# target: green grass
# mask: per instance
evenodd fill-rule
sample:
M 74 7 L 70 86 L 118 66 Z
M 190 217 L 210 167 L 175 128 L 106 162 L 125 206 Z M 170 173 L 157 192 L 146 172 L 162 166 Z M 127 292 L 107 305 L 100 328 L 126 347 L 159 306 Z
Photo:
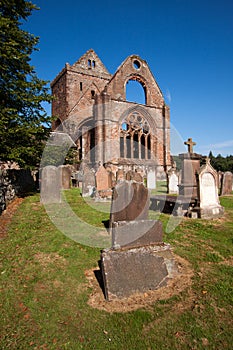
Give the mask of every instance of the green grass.
M 97 266 L 100 255 L 100 249 L 82 245 L 68 238 L 57 229 L 50 220 L 44 208 L 39 202 L 39 196 L 35 195 L 26 198 L 19 208 L 12 221 L 6 238 L 1 241 L 2 250 L 1 289 L 1 332 L 0 349 L 45 349 L 53 350 L 66 349 L 70 350 L 89 349 L 130 349 L 142 350 L 157 349 L 232 349 L 233 338 L 232 333 L 232 291 L 233 279 L 232 256 L 233 218 L 233 196 L 224 197 L 220 200 L 225 209 L 225 218 L 213 221 L 184 219 L 172 233 L 164 235 L 164 240 L 172 245 L 174 252 L 189 261 L 194 272 L 192 284 L 175 296 L 155 302 L 151 305 L 131 312 L 116 312 L 110 313 L 90 307 L 87 302 L 92 291 L 86 278 L 85 271 Z M 104 223 L 109 217 L 109 203 L 96 203 L 89 198 L 84 201 L 78 190 L 74 189 L 63 193 L 75 213 L 85 221 L 104 231 Z M 163 213 L 160 217 L 165 228 L 169 217 Z

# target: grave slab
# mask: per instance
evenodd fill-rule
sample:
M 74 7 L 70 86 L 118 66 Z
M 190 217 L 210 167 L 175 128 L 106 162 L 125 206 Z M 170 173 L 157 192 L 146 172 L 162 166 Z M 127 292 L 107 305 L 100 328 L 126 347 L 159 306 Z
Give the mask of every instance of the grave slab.
M 126 298 L 135 293 L 141 293 L 160 288 L 160 287 L 165 286 L 170 278 L 174 277 L 177 272 L 177 266 L 169 244 L 161 244 L 152 246 L 122 250 L 115 250 L 111 249 L 102 251 L 101 256 L 101 267 L 104 281 L 105 293 L 105 298 L 109 301 L 119 298 Z

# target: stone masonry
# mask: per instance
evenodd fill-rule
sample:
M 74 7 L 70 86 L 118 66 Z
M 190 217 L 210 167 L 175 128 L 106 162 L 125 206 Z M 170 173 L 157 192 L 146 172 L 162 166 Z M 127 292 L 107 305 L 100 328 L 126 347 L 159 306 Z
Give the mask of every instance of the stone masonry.
M 100 165 L 108 164 L 108 168 L 112 166 L 112 171 L 116 173 L 116 168 L 123 169 L 131 167 L 133 169 L 136 163 L 138 168 L 143 168 L 145 175 L 150 167 L 156 167 L 157 177 L 170 167 L 170 110 L 166 105 L 161 91 L 146 61 L 136 55 L 128 56 L 113 75 L 109 73 L 97 55 L 93 50 L 89 50 L 76 62 L 72 65 L 67 63 L 65 67 L 51 83 L 52 93 L 54 97 L 52 105 L 52 114 L 57 117 L 53 124 L 53 131 L 61 131 L 69 133 L 76 144 L 78 149 L 78 160 L 97 170 Z M 126 97 L 127 81 L 136 80 L 143 88 L 145 96 L 145 105 L 127 101 Z

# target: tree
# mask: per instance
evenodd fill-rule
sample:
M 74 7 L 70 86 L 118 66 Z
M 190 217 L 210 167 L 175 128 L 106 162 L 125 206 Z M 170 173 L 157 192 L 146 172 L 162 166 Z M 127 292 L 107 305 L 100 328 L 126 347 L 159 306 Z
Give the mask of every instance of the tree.
M 232 155 L 228 156 L 225 158 L 220 154 L 218 154 L 215 158 L 213 155 L 211 151 L 210 150 L 209 157 L 212 165 L 215 169 L 215 170 L 224 172 L 229 171 L 233 172 L 233 157 Z
M 22 0 L 0 0 L 0 36 L 1 40 L 0 51 L 0 153 L 0 160 L 13 160 L 18 162 L 21 167 L 34 167 L 38 165 L 43 151 L 44 143 L 47 138 L 50 131 L 50 127 L 51 117 L 47 115 L 42 102 L 51 102 L 52 97 L 47 86 L 47 82 L 38 78 L 33 66 L 30 63 L 30 55 L 36 50 L 36 46 L 39 42 L 39 38 L 22 29 L 22 24 L 31 15 L 32 11 L 38 9 L 35 5 L 30 2 Z

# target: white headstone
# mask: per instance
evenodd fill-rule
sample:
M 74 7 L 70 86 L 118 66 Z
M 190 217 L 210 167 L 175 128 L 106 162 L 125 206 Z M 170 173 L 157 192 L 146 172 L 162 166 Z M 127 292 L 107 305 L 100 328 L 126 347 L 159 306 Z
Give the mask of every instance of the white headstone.
M 156 175 L 155 170 L 149 170 L 147 174 L 147 188 L 150 189 L 156 189 Z
M 218 195 L 218 175 L 214 168 L 210 164 L 208 157 L 206 164 L 202 166 L 198 174 L 198 192 L 200 211 L 200 217 L 208 219 L 222 216 L 224 210 L 220 203 Z
M 168 189 L 170 194 L 178 194 L 179 190 L 178 183 L 179 185 L 179 179 L 176 173 L 175 172 L 174 170 L 170 175 L 169 173 L 168 180 Z

